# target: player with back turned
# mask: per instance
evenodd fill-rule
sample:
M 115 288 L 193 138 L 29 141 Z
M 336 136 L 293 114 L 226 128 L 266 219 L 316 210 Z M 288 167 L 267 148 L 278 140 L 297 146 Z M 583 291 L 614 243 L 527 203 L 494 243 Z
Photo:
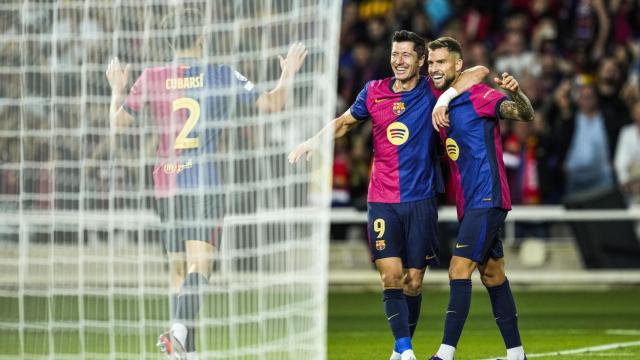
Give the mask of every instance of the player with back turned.
M 289 155 L 290 162 L 295 162 L 307 153 L 307 159 L 313 150 L 318 147 L 323 136 L 341 137 L 358 124 L 370 118 L 373 123 L 374 159 L 368 194 L 368 235 L 371 254 L 382 280 L 384 307 L 387 319 L 395 340 L 392 360 L 415 360 L 411 340 L 419 318 L 422 296 L 422 283 L 426 267 L 438 261 L 438 252 L 436 194 L 443 189 L 436 152 L 437 133 L 431 128 L 431 113 L 440 92 L 434 88 L 432 79 L 420 75 L 419 71 L 425 60 L 426 41 L 416 34 L 403 30 L 395 33 L 392 40 L 390 62 L 394 77 L 368 82 L 359 94 L 354 104 L 342 115 L 331 122 L 315 136 L 296 147 Z M 455 87 L 463 91 L 482 80 L 489 71 L 483 67 L 477 67 L 463 72 Z
M 112 91 L 110 118 L 115 127 L 126 127 L 136 124 L 144 106 L 148 108 L 158 135 L 156 163 L 153 172 L 155 197 L 162 222 L 172 227 L 164 238 L 170 265 L 171 281 L 171 329 L 159 338 L 159 347 L 170 359 L 197 359 L 195 344 L 195 324 L 200 308 L 201 289 L 208 281 L 212 268 L 214 251 L 218 244 L 225 205 L 221 176 L 214 155 L 222 150 L 223 122 L 256 110 L 264 112 L 278 111 L 283 108 L 291 81 L 303 63 L 307 52 L 301 43 L 292 45 L 285 59 L 280 57 L 282 74 L 274 90 L 260 94 L 251 82 L 227 65 L 206 63 L 204 51 L 204 20 L 201 12 L 195 9 L 180 9 L 165 17 L 163 29 L 172 34 L 168 42 L 174 53 L 174 61 L 163 66 L 145 69 L 136 81 L 127 95 L 125 91 L 128 79 L 129 65 L 123 67 L 117 59 L 112 60 L 106 72 Z
M 534 115 L 532 106 L 512 76 L 504 72 L 501 79 L 495 77 L 496 84 L 510 95 L 510 101 L 503 93 L 484 84 L 478 84 L 459 94 L 454 88 L 447 89 L 436 105 L 433 124 L 439 131 L 444 144 L 455 186 L 458 217 L 460 223 L 458 236 L 449 269 L 450 285 L 450 299 L 446 315 L 442 344 L 431 360 L 452 360 L 469 311 L 471 299 L 471 276 L 475 269 L 479 270 L 482 282 L 489 293 L 494 315 L 506 347 L 508 360 L 526 360 L 519 333 L 516 307 L 508 281 L 505 275 L 502 243 L 498 236 L 511 205 L 502 153 L 499 118 L 524 121 L 531 121 Z M 460 71 L 462 67 L 462 51 L 460 45 L 455 39 L 444 37 L 428 43 L 428 69 L 437 89 L 443 90 L 459 81 Z M 443 115 L 448 104 L 448 119 Z

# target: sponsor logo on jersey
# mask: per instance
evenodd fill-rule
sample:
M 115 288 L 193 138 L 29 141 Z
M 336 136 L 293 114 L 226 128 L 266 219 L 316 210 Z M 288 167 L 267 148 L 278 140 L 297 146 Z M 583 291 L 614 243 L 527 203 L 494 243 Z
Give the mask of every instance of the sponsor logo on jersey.
M 459 156 L 459 148 L 457 143 L 454 139 L 450 138 L 447 138 L 445 142 L 445 146 L 447 154 L 451 160 L 456 161 L 458 161 L 457 160 Z
M 168 90 L 175 90 L 196 88 L 200 88 L 204 87 L 204 73 L 194 77 L 174 78 L 169 78 L 165 80 L 165 88 Z
M 392 122 L 387 128 L 387 137 L 390 143 L 394 145 L 401 145 L 405 143 L 408 139 L 409 135 L 409 130 L 406 125 L 400 122 Z
M 193 163 L 192 160 L 189 160 L 185 163 L 166 163 L 162 166 L 162 170 L 163 170 L 165 174 L 177 174 L 185 170 L 185 169 L 189 169 L 193 167 Z
M 402 114 L 405 110 L 405 106 L 404 102 L 394 102 L 393 104 L 393 108 L 392 110 L 394 114 L 398 116 Z
M 385 249 L 386 247 L 385 240 L 376 240 L 376 245 L 375 243 L 376 249 L 376 250 L 381 251 Z

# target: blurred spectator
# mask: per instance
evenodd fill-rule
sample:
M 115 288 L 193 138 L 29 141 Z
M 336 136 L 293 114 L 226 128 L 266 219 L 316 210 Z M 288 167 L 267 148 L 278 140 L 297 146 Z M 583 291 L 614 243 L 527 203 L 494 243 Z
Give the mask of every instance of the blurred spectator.
M 610 154 L 614 154 L 618 136 L 622 127 L 630 122 L 629 109 L 621 98 L 620 93 L 624 79 L 621 65 L 613 57 L 605 57 L 600 61 L 596 76 L 596 82 L 599 107 L 605 120 L 605 124 L 607 128 L 608 142 L 610 150 Z
M 512 128 L 512 132 L 508 135 L 504 141 L 504 161 L 508 174 L 509 187 L 511 192 L 511 199 L 513 204 L 535 205 L 541 202 L 536 149 L 537 149 L 537 138 L 530 125 L 525 122 L 514 122 Z
M 346 141 L 344 137 L 335 140 L 334 158 L 333 165 L 332 206 L 336 207 L 343 206 L 348 206 L 351 202 L 349 184 L 349 156 Z
M 623 189 L 631 194 L 635 202 L 640 202 L 640 102 L 636 102 L 632 109 L 632 115 L 634 123 L 626 126 L 622 129 L 619 137 L 614 163 L 619 182 Z
M 439 31 L 452 14 L 450 5 L 448 0 L 429 0 L 424 2 L 424 9 L 431 23 L 434 31 Z
M 609 143 L 610 136 L 601 110 L 598 105 L 597 95 L 594 86 L 590 84 L 583 84 L 577 88 L 577 110 L 571 114 L 570 118 L 562 123 L 559 142 L 561 147 L 561 158 L 565 175 L 565 181 L 566 195 L 573 195 L 600 188 L 612 186 L 614 181 L 611 163 L 611 155 Z
M 481 1 L 447 0 L 345 0 L 343 6 L 340 38 L 338 112 L 343 113 L 368 79 L 389 77 L 389 39 L 394 30 L 406 28 L 432 39 L 444 35 L 452 36 L 463 42 L 465 67 L 483 64 L 496 72 L 508 71 L 516 75 L 537 110 L 534 124 L 505 123 L 505 154 L 518 160 L 517 165 L 510 168 L 513 197 L 523 203 L 554 203 L 561 196 L 562 174 L 573 189 L 583 187 L 569 179 L 594 183 L 612 183 L 612 155 L 616 153 L 616 171 L 621 183 L 626 183 L 618 162 L 625 158 L 632 163 L 640 157 L 628 149 L 638 145 L 638 139 L 628 140 L 638 127 L 637 104 L 640 100 L 640 2 L 629 0 L 485 0 Z M 46 162 L 55 159 L 91 160 L 84 172 L 85 191 L 100 193 L 115 185 L 108 182 L 117 178 L 116 187 L 126 189 L 137 183 L 143 175 L 121 168 L 121 176 L 112 177 L 100 164 L 112 156 L 111 145 L 103 136 L 109 125 L 104 115 L 108 106 L 107 89 L 101 64 L 115 51 L 123 60 L 137 64 L 142 61 L 154 62 L 166 60 L 161 39 L 154 38 L 152 29 L 169 7 L 159 4 L 147 9 L 135 4 L 123 4 L 119 15 L 100 6 L 79 7 L 67 1 L 54 12 L 51 0 L 20 7 L 20 11 L 0 10 L 0 32 L 6 39 L 0 42 L 0 55 L 3 65 L 26 69 L 22 73 L 0 72 L 0 96 L 8 105 L 12 99 L 57 97 L 52 106 L 29 104 L 30 115 L 20 105 L 0 107 L 0 129 L 4 131 L 51 131 L 62 136 L 50 139 L 34 137 L 21 144 L 9 133 L 0 137 L 0 158 L 4 164 L 19 164 L 22 155 L 34 162 Z M 352 131 L 345 143 L 336 143 L 336 184 L 341 190 L 346 183 L 350 206 L 365 204 L 370 166 L 371 129 L 365 125 Z M 35 172 L 3 171 L 0 177 L 0 192 L 13 193 L 21 185 L 35 191 L 46 192 L 53 187 L 46 175 Z M 78 168 L 57 169 L 65 178 L 56 184 L 58 191 L 72 191 Z M 233 6 L 214 7 L 214 18 L 227 20 L 234 17 Z M 584 79 L 586 75 L 595 77 L 594 85 L 576 89 L 572 97 L 573 78 Z M 231 43 L 220 40 L 217 33 L 210 46 L 217 51 L 232 51 Z M 147 138 L 141 151 L 129 140 L 131 153 L 152 149 L 155 143 Z M 241 65 L 260 75 L 259 65 L 240 60 Z M 256 40 L 250 31 L 241 35 L 249 47 Z M 128 35 L 113 43 L 112 31 L 122 31 Z M 11 37 L 22 33 L 30 35 L 24 39 L 43 39 L 20 42 Z M 533 173 L 537 174 L 537 191 L 524 190 L 535 183 Z M 628 108 L 633 105 L 633 126 L 622 127 L 632 121 Z M 85 63 L 83 76 L 73 68 Z M 588 173 L 572 177 L 584 165 Z M 54 42 L 50 36 L 55 25 L 58 34 Z M 59 65 L 55 70 L 37 70 L 52 65 Z M 634 165 L 625 167 L 632 178 Z M 84 84 L 85 103 L 80 103 Z M 86 116 L 80 120 L 80 106 Z M 593 104 L 594 87 L 597 101 Z
M 525 75 L 539 76 L 541 71 L 540 63 L 537 58 L 536 54 L 526 48 L 526 41 L 523 33 L 516 31 L 510 31 L 506 36 L 503 42 L 499 47 L 497 51 L 500 55 L 496 58 L 495 65 L 495 70 L 499 73 L 508 72 L 517 78 L 519 78 Z
M 464 49 L 464 67 L 469 68 L 478 65 L 482 65 L 488 67 L 490 66 L 491 60 L 489 56 L 489 52 L 485 44 L 480 42 L 476 42 L 471 44 Z

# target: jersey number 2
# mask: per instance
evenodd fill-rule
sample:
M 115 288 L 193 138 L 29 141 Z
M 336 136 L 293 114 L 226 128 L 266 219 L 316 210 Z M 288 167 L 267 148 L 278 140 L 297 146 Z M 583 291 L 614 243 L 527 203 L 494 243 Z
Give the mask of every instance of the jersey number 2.
M 193 129 L 200 118 L 200 104 L 192 98 L 182 97 L 174 101 L 172 105 L 172 111 L 174 112 L 179 110 L 186 109 L 189 111 L 189 115 L 182 129 L 178 135 L 175 142 L 174 149 L 190 149 L 199 147 L 199 138 L 189 138 L 188 135 Z

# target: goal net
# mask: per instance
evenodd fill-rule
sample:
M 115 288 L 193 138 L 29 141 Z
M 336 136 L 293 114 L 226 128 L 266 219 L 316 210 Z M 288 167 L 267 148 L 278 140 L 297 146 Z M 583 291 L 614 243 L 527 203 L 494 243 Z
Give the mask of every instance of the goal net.
M 194 324 L 196 349 L 200 359 L 326 359 L 327 261 L 332 141 L 329 137 L 309 161 L 289 165 L 286 155 L 294 146 L 317 131 L 334 116 L 340 2 L 331 0 L 8 0 L 0 3 L 0 294 L 0 359 L 162 359 L 155 342 L 170 327 L 174 303 L 169 295 L 177 291 L 166 251 L 170 240 L 185 240 L 178 228 L 191 228 L 198 234 L 217 233 L 212 274 L 201 290 L 199 316 Z M 161 158 L 157 150 L 167 146 L 167 135 L 159 125 L 152 90 L 147 89 L 138 113 L 126 108 L 134 123 L 119 127 L 110 118 L 111 89 L 104 72 L 113 56 L 130 66 L 126 94 L 145 70 L 178 63 L 169 44 L 185 27 L 201 37 L 202 56 L 188 66 L 227 68 L 243 86 L 208 86 L 210 82 L 232 80 L 204 75 L 188 81 L 175 74 L 159 85 L 189 91 L 194 87 L 204 87 L 196 103 L 172 103 L 171 115 L 182 110 L 189 118 L 170 132 L 170 146 L 208 147 L 191 157 Z M 262 112 L 254 102 L 245 107 L 240 104 L 244 91 L 253 90 L 257 96 L 276 87 L 281 73 L 280 59 L 296 41 L 304 44 L 309 53 L 290 85 L 282 108 Z M 163 20 L 176 9 L 193 8 L 204 18 L 204 26 L 177 25 L 170 29 Z M 169 192 L 181 187 L 181 174 L 191 174 L 188 191 L 196 206 L 158 189 L 161 179 L 170 179 Z M 172 216 L 181 212 L 189 213 L 189 218 Z

